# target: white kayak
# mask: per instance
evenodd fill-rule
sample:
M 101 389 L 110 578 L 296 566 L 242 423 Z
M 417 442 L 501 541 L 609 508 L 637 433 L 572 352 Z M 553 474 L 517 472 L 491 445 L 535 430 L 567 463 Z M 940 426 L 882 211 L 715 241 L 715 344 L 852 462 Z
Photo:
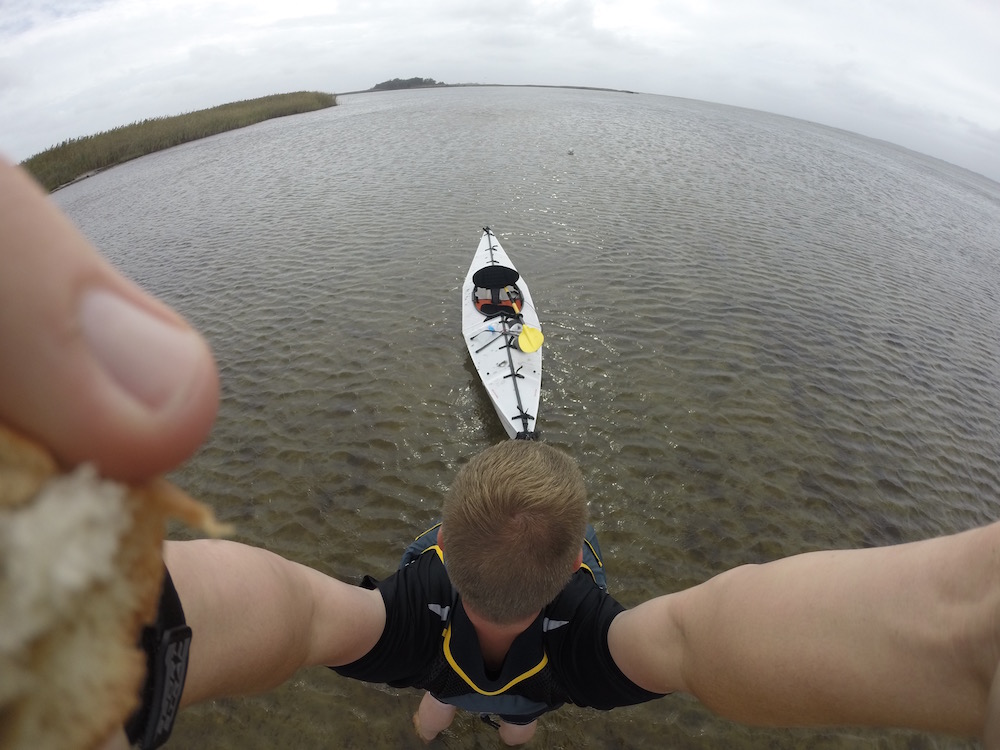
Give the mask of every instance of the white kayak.
M 513 439 L 534 439 L 538 436 L 535 427 L 541 387 L 542 336 L 536 311 L 526 284 L 490 229 L 486 226 L 465 280 L 462 293 L 462 327 L 464 338 L 473 362 L 507 434 Z

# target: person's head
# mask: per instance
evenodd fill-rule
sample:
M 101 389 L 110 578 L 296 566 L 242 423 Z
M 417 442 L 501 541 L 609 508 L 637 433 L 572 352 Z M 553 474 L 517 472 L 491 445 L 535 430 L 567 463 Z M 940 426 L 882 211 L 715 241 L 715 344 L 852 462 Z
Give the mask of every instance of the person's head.
M 587 497 L 582 475 L 576 463 L 562 452 L 539 442 L 510 440 L 482 451 L 460 470 L 445 497 L 441 533 L 445 562 L 451 581 L 469 608 L 495 624 L 509 624 L 539 611 L 556 597 L 577 567 L 587 520 Z

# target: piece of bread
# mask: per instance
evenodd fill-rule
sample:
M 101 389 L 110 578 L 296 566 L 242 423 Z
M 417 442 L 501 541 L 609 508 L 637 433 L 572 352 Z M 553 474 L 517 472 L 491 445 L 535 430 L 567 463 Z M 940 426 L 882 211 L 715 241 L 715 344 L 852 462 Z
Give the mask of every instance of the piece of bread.
M 138 705 L 138 693 L 145 675 L 145 654 L 136 646 L 143 626 L 155 618 L 163 575 L 162 546 L 167 520 L 172 517 L 216 535 L 221 530 L 211 511 L 162 479 L 135 488 L 102 479 L 87 465 L 63 474 L 46 451 L 0 426 L 0 750 L 96 749 L 115 731 Z

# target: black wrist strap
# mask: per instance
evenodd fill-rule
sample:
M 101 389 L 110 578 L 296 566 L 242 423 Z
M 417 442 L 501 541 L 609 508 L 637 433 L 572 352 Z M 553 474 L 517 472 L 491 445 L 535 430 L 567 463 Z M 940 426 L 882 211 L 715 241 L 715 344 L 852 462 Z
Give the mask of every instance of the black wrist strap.
M 141 705 L 126 723 L 125 729 L 129 742 L 145 750 L 153 750 L 166 742 L 173 728 L 185 682 L 192 631 L 186 624 L 183 609 L 169 573 L 165 568 L 164 581 L 155 624 L 144 628 L 141 636 L 140 645 L 147 655 L 147 676 L 140 695 Z

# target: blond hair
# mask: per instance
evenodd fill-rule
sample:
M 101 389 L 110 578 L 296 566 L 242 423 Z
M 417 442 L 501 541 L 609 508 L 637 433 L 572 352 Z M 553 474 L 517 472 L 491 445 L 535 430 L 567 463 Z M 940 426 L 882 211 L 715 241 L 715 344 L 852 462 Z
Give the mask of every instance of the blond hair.
M 518 621 L 540 610 L 557 596 L 572 575 L 587 523 L 587 498 L 582 475 L 574 460 L 565 454 L 539 442 L 511 440 L 482 451 L 460 470 L 444 499 L 442 531 L 445 564 L 453 584 L 470 608 L 495 624 L 506 624 Z

